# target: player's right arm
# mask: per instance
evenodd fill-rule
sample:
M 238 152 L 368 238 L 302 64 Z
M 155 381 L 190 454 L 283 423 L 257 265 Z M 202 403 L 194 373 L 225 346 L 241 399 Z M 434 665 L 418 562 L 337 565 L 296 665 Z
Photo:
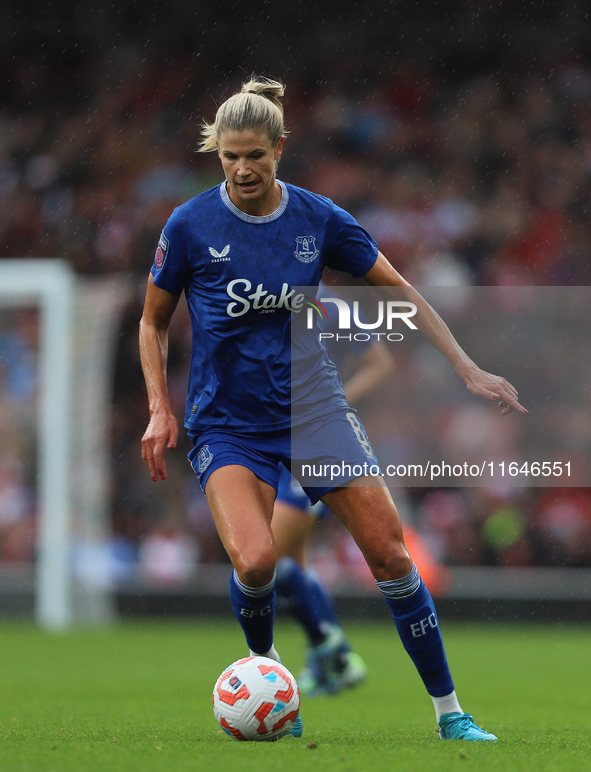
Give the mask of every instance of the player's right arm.
M 162 480 L 166 479 L 166 466 L 163 449 L 176 447 L 178 435 L 178 424 L 170 406 L 167 385 L 168 330 L 170 321 L 180 298 L 154 285 L 152 274 L 148 282 L 143 314 L 140 323 L 139 342 L 141 361 L 149 402 L 150 421 L 141 441 L 142 457 L 150 472 L 153 482 L 160 476 Z

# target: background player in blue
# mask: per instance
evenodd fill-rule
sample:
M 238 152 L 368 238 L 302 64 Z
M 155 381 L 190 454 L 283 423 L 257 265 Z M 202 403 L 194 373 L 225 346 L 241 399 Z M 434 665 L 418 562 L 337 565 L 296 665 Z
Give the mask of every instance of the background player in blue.
M 367 668 L 361 657 L 352 650 L 338 619 L 334 602 L 329 592 L 317 575 L 306 567 L 306 552 L 313 526 L 330 511 L 320 502 L 313 507 L 306 494 L 284 466 L 281 474 L 273 515 L 272 526 L 278 558 L 276 578 L 276 589 L 279 596 L 287 601 L 290 613 L 302 626 L 307 636 L 309 646 L 305 668 L 298 677 L 299 691 L 310 696 L 333 694 L 343 688 L 356 686 L 366 679 Z M 394 359 L 383 341 L 341 341 L 341 345 L 330 345 L 330 339 L 327 344 L 328 355 L 337 367 L 344 381 L 343 386 L 349 405 L 354 406 L 384 382 L 393 369 Z M 322 332 L 338 334 L 338 309 L 330 302 L 323 308 L 328 317 L 321 322 Z M 338 293 L 331 287 L 329 295 L 338 297 Z
M 140 347 L 149 400 L 150 421 L 142 440 L 142 455 L 154 480 L 167 477 L 164 450 L 175 446 L 179 430 L 168 399 L 166 381 L 167 330 L 181 293 L 185 291 L 191 317 L 193 342 L 185 425 L 195 446 L 189 457 L 203 485 L 218 532 L 235 568 L 230 584 L 231 603 L 252 653 L 279 658 L 273 644 L 276 551 L 270 525 L 281 461 L 290 466 L 290 313 L 301 309 L 305 299 L 292 288 L 318 285 L 324 266 L 337 267 L 377 287 L 386 298 L 396 289 L 417 306 L 416 325 L 429 341 L 448 359 L 473 394 L 498 401 L 503 413 L 526 411 L 517 400 L 517 391 L 504 379 L 481 370 L 460 347 L 443 321 L 377 250 L 375 243 L 353 218 L 326 199 L 276 180 L 275 171 L 283 150 L 284 135 L 281 83 L 255 78 L 219 107 L 214 123 L 205 127 L 202 151 L 217 150 L 226 178 L 222 185 L 200 195 L 175 210 L 164 229 L 149 279 L 140 331 Z M 331 487 L 305 489 L 312 501 L 320 499 L 341 519 L 358 544 L 393 615 L 402 643 L 413 661 L 433 701 L 441 739 L 496 740 L 461 710 L 448 666 L 434 604 L 405 546 L 400 517 L 385 485 L 347 485 L 346 477 Z M 329 458 L 337 442 L 353 464 L 368 459 L 345 414 L 348 409 L 336 369 L 325 360 L 309 377 L 334 386 L 331 396 L 316 400 L 311 392 L 307 421 L 291 429 L 320 454 Z

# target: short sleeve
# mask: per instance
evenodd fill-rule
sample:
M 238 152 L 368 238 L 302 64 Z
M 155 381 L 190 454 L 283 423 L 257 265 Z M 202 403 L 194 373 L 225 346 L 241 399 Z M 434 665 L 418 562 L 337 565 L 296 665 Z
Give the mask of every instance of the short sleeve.
M 326 265 L 337 270 L 346 271 L 356 278 L 363 276 L 372 268 L 376 261 L 378 253 L 377 244 L 367 232 L 349 213 L 334 204 L 331 222 L 331 246 L 327 254 Z
M 182 225 L 182 220 L 179 216 L 177 210 L 175 210 L 164 227 L 158 243 L 151 271 L 156 286 L 176 296 L 181 294 L 188 280 L 188 269 L 186 245 Z

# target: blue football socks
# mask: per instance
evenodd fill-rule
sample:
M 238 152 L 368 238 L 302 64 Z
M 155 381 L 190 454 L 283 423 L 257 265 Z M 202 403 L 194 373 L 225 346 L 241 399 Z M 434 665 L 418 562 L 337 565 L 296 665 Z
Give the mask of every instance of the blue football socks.
M 410 656 L 422 679 L 429 694 L 433 697 L 442 697 L 454 691 L 454 686 L 448 666 L 438 621 L 433 601 L 415 565 L 411 573 L 399 579 L 376 583 L 389 606 L 405 650 Z
M 253 652 L 264 654 L 270 651 L 273 645 L 273 627 L 275 616 L 276 601 L 275 590 L 275 577 L 269 584 L 259 588 L 252 588 L 245 585 L 240 581 L 235 571 L 233 571 L 230 580 L 230 599 L 233 610 L 244 632 L 249 649 Z
M 290 612 L 305 629 L 311 646 L 321 645 L 326 639 L 328 630 L 339 625 L 333 601 L 328 593 L 312 572 L 303 568 L 293 559 L 289 557 L 284 557 L 277 563 L 276 587 L 277 593 L 288 601 Z

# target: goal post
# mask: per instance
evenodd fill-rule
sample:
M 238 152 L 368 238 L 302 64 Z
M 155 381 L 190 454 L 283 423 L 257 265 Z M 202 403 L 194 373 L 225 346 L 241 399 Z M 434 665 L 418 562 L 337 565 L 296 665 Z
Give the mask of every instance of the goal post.
M 0 260 L 0 308 L 37 307 L 40 312 L 38 352 L 37 439 L 37 520 L 35 590 L 35 615 L 39 624 L 50 630 L 63 630 L 74 624 L 104 624 L 114 616 L 114 610 L 107 566 L 110 408 L 109 400 L 116 337 L 120 315 L 131 291 L 130 281 L 124 277 L 77 278 L 67 261 L 54 259 Z
M 37 304 L 41 312 L 39 351 L 38 428 L 38 515 L 36 598 L 36 617 L 43 626 L 54 629 L 64 628 L 72 622 L 72 584 L 68 536 L 71 513 L 70 509 L 71 375 L 72 370 L 71 351 L 74 275 L 66 262 L 53 260 L 11 260 L 0 262 L 0 289 L 2 305 Z

